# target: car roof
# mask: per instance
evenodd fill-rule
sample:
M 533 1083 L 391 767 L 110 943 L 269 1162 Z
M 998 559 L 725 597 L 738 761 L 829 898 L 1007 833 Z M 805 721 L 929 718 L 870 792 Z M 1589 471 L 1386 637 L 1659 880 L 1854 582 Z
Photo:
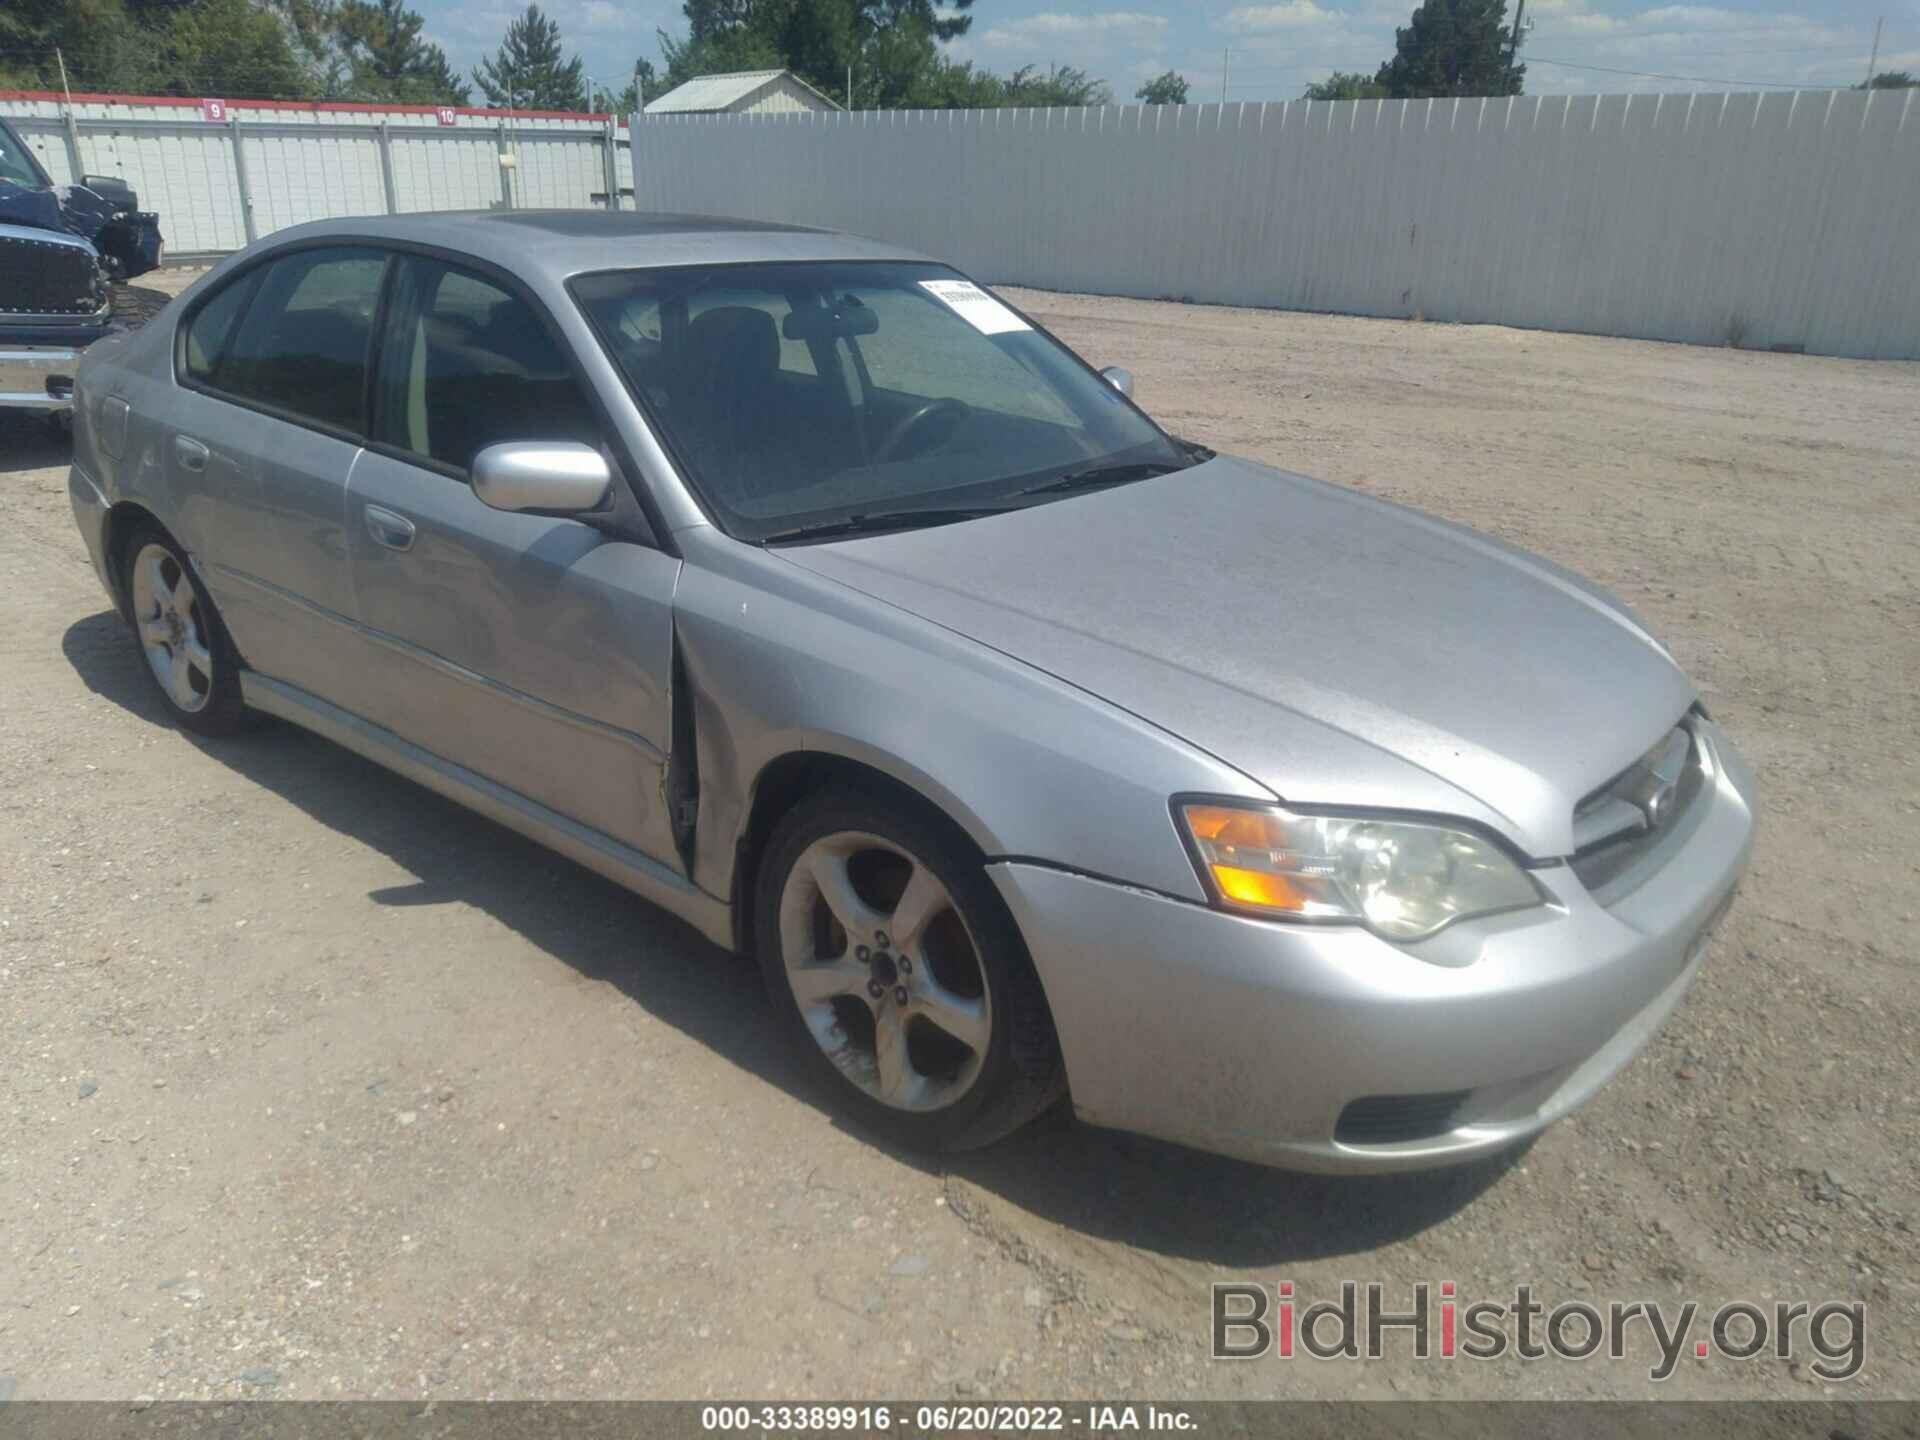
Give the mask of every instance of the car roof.
M 756 220 L 684 214 L 588 210 L 496 210 L 359 217 L 315 222 L 275 232 L 264 249 L 321 239 L 395 240 L 465 253 L 523 274 L 536 271 L 556 280 L 595 270 L 757 262 L 896 260 L 926 262 L 930 258 L 903 247 L 840 232 Z

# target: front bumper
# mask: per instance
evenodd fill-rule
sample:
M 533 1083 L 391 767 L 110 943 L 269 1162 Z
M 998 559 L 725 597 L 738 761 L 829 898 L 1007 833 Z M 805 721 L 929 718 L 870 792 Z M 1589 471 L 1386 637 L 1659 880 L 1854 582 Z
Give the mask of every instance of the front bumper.
M 1303 926 L 1257 920 L 1049 867 L 1006 861 L 989 868 L 1028 942 L 1055 1017 L 1077 1113 L 1086 1120 L 1285 1168 L 1342 1172 L 1408 1170 L 1469 1160 L 1513 1145 L 1583 1103 L 1642 1048 L 1678 1004 L 1698 969 L 1706 935 L 1729 901 L 1750 853 L 1753 820 L 1752 777 L 1716 725 L 1696 722 L 1709 775 L 1683 846 L 1632 888 L 1602 906 L 1563 865 L 1534 872 L 1553 898 L 1545 908 L 1460 924 L 1414 947 L 1395 946 L 1356 926 Z M 1382 1108 L 1444 1096 L 1435 1125 L 1412 1138 L 1356 1139 L 1341 1124 L 1356 1101 Z
M 67 410 L 71 407 L 75 374 L 79 365 L 81 352 L 74 348 L 62 346 L 17 345 L 0 343 L 0 409 L 19 408 L 51 412 Z

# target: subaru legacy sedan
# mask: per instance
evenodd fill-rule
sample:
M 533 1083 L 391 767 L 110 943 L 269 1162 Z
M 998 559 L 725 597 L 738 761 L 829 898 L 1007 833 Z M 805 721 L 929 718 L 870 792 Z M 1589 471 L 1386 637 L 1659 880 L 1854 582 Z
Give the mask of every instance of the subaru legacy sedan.
M 1133 403 L 1124 370 L 1097 372 L 1016 309 L 946 265 L 890 244 L 809 229 L 687 216 L 508 212 L 323 222 L 283 231 L 218 265 L 140 333 L 93 348 L 79 374 L 72 504 L 93 563 L 173 718 L 200 737 L 227 736 L 259 711 L 311 729 L 611 877 L 761 966 L 782 1022 L 849 1117 L 900 1143 L 946 1149 L 989 1143 L 1066 1097 L 1083 1119 L 1284 1167 L 1370 1172 L 1458 1162 L 1513 1146 L 1591 1096 L 1645 1044 L 1685 994 L 1746 862 L 1754 816 L 1749 773 L 1665 647 L 1618 601 L 1559 567 L 1438 519 L 1173 437 Z

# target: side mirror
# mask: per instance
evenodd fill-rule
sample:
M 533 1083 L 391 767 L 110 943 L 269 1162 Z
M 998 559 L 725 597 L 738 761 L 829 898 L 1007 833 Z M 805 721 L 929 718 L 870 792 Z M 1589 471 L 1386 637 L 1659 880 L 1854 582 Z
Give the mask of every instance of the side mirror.
M 584 443 L 556 442 L 514 442 L 491 445 L 478 452 L 470 468 L 471 487 L 478 498 L 490 507 L 504 511 L 568 515 L 597 510 L 605 503 L 612 484 L 612 473 L 600 452 Z
M 1118 367 L 1106 367 L 1100 371 L 1101 376 L 1111 385 L 1124 396 L 1131 398 L 1134 391 L 1134 378 L 1129 370 Z

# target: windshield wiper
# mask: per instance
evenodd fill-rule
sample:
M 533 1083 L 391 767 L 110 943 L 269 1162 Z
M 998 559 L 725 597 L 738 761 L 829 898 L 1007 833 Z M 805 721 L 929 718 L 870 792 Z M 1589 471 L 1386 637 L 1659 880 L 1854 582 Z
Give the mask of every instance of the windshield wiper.
M 1169 462 L 1124 462 L 1099 465 L 1069 472 L 1053 480 L 1019 492 L 1018 497 L 1064 493 L 1122 484 L 1170 473 L 1187 467 Z
M 1005 512 L 1015 507 L 991 504 L 991 506 L 906 508 L 859 514 L 795 527 L 766 536 L 759 543 L 765 545 L 843 535 L 855 535 L 946 524 Z

